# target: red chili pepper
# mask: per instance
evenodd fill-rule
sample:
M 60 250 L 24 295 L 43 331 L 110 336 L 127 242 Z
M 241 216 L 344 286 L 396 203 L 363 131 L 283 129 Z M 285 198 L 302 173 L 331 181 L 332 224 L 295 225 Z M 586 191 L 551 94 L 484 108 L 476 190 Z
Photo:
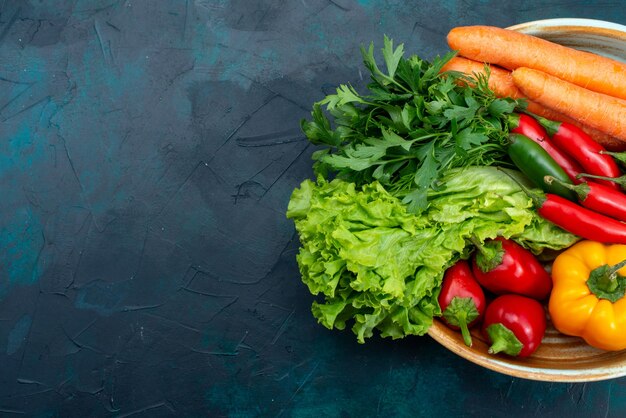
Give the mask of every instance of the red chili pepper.
M 552 281 L 550 276 L 532 253 L 513 241 L 498 237 L 493 240 L 489 240 L 483 244 L 477 243 L 477 250 L 472 259 L 472 268 L 475 278 L 482 287 L 496 294 L 514 293 L 530 297 L 539 300 L 545 299 L 549 294 L 552 288 Z
M 578 196 L 580 202 L 583 206 L 592 210 L 622 221 L 626 221 L 626 195 L 620 191 L 600 183 L 588 181 L 588 182 L 576 185 L 567 184 L 551 176 L 546 176 L 544 180 L 548 183 L 555 181 L 565 187 L 575 192 Z
M 605 243 L 622 244 L 626 244 L 626 224 L 617 220 L 588 209 L 581 206 L 571 201 L 554 194 L 548 193 L 544 195 L 529 190 L 514 177 L 510 176 L 526 193 L 533 201 L 539 215 L 565 230 L 586 239 Z
M 461 260 L 445 271 L 442 286 L 438 299 L 439 304 L 443 312 L 443 321 L 449 327 L 456 330 L 460 329 L 466 346 L 472 346 L 472 342 L 469 328 L 482 319 L 486 304 L 484 292 L 473 276 L 468 261 Z
M 617 220 L 585 208 L 557 195 L 547 193 L 540 203 L 536 203 L 538 214 L 547 220 L 559 226 L 565 230 L 586 239 L 605 243 L 622 244 L 626 244 L 626 224 Z
M 614 159 L 609 155 L 605 153 L 605 148 L 576 126 L 566 122 L 557 122 L 538 117 L 537 119 L 550 135 L 555 145 L 563 150 L 578 162 L 584 169 L 588 173 L 612 178 L 617 177 L 621 174 L 620 170 Z M 602 183 L 614 188 L 619 189 L 618 185 L 611 181 L 602 181 Z
M 483 324 L 482 331 L 492 344 L 488 351 L 492 354 L 502 352 L 511 356 L 528 357 L 536 351 L 541 342 L 546 330 L 546 316 L 543 306 L 536 300 L 520 295 L 507 294 L 494 299 L 487 307 Z
M 537 120 L 530 116 L 525 114 L 510 114 L 508 120 L 511 133 L 517 133 L 522 134 L 531 139 L 542 147 L 566 173 L 574 183 L 579 183 L 582 181 L 576 176 L 583 171 L 583 167 L 554 145 L 546 131 Z

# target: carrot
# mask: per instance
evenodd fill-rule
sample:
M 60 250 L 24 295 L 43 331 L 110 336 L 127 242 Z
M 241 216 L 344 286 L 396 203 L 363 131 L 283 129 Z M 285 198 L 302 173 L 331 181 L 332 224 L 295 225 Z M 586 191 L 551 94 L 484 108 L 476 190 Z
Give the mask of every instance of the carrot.
M 613 97 L 594 92 L 537 70 L 521 67 L 512 72 L 513 81 L 526 97 L 552 110 L 574 119 L 581 123 L 622 141 L 626 141 L 626 103 Z
M 489 65 L 490 75 L 488 81 L 488 87 L 494 92 L 497 97 L 510 97 L 516 99 L 527 99 L 517 87 L 514 83 L 510 71 L 501 68 L 493 65 Z M 445 64 L 441 71 L 455 71 L 470 75 L 476 75 L 481 74 L 486 75 L 485 68 L 485 64 L 465 58 L 459 57 L 455 57 Z M 532 113 L 541 114 L 543 108 L 539 105 L 528 100 L 528 105 L 527 110 Z
M 489 88 L 499 97 L 511 97 L 515 99 L 522 97 L 522 94 L 513 82 L 510 71 L 491 65 L 489 65 L 490 74 L 488 82 Z M 485 64 L 472 60 L 460 57 L 454 57 L 444 65 L 441 71 L 455 71 L 470 75 L 479 74 L 486 75 L 485 68 Z
M 578 50 L 560 45 L 540 38 L 510 30 L 487 26 L 467 26 L 452 29 L 449 33 L 447 38 L 449 46 L 454 50 L 458 50 L 461 55 L 477 61 L 495 64 L 513 70 L 520 67 L 527 67 L 544 72 L 590 90 L 616 97 L 626 99 L 626 64 L 595 54 Z
M 531 113 L 541 116 L 547 119 L 562 122 L 567 122 L 575 125 L 582 129 L 596 141 L 609 150 L 617 151 L 626 150 L 626 143 L 623 142 L 601 132 L 579 123 L 575 120 L 541 105 L 526 98 L 513 82 L 511 72 L 496 66 L 490 64 L 490 76 L 488 82 L 489 88 L 499 97 L 511 97 L 515 99 L 523 98 L 526 99 L 528 104 L 526 110 Z M 459 57 L 454 57 L 443 67 L 441 71 L 455 71 L 470 75 L 477 74 L 485 74 L 485 64 L 465 58 Z

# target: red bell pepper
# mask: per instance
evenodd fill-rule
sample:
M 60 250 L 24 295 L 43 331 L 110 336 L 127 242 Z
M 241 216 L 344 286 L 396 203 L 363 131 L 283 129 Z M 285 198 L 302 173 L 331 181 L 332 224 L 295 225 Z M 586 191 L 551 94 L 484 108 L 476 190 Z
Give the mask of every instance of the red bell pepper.
M 466 345 L 471 347 L 472 343 L 469 328 L 481 320 L 485 309 L 486 304 L 484 292 L 473 276 L 468 262 L 464 260 L 459 260 L 456 264 L 446 270 L 438 300 L 441 309 L 443 313 L 443 320 L 446 325 L 452 329 L 458 330 L 460 329 Z
M 492 354 L 502 352 L 511 356 L 528 357 L 536 351 L 541 342 L 546 330 L 546 316 L 543 306 L 536 300 L 519 295 L 507 294 L 494 299 L 487 307 L 482 327 L 483 334 L 492 344 L 488 351 Z
M 476 242 L 477 250 L 472 258 L 472 265 L 475 278 L 482 287 L 496 294 L 514 293 L 540 300 L 545 299 L 549 294 L 552 288 L 552 281 L 550 276 L 532 253 L 513 241 L 498 237 L 481 244 Z

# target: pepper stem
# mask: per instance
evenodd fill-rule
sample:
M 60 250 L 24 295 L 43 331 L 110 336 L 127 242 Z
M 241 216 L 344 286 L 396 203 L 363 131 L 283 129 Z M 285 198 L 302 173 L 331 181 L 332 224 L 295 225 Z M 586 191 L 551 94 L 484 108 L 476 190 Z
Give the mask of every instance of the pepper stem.
M 516 129 L 519 125 L 520 121 L 520 115 L 515 113 L 514 113 L 507 115 L 509 129 L 514 130 L 512 129 Z
M 475 301 L 470 297 L 466 298 L 455 296 L 443 312 L 443 316 L 447 322 L 451 325 L 459 327 L 465 344 L 470 348 L 472 345 L 472 339 L 469 330 L 469 324 L 480 316 Z
M 461 332 L 464 342 L 466 346 L 471 347 L 472 345 L 472 340 L 471 335 L 469 331 L 466 319 L 463 317 L 459 317 L 458 319 Z
M 605 264 L 592 270 L 587 281 L 587 285 L 591 292 L 599 298 L 608 300 L 613 303 L 622 298 L 623 298 L 626 292 L 626 278 L 618 274 L 618 272 L 621 268 L 626 267 L 626 259 L 621 262 L 612 266 Z
M 517 338 L 513 332 L 501 323 L 496 323 L 489 325 L 486 329 L 486 331 L 492 344 L 488 350 L 489 354 L 494 354 L 502 352 L 511 356 L 516 356 L 521 352 L 523 345 L 521 341 Z
M 474 235 L 470 239 L 477 249 L 478 253 L 476 255 L 476 263 L 482 272 L 486 273 L 494 269 L 501 264 L 504 256 L 504 252 L 502 242 L 497 240 L 492 240 L 488 242 L 482 243 Z
M 554 180 L 560 185 L 566 188 L 575 192 L 579 200 L 583 201 L 586 199 L 590 189 L 589 184 L 583 183 L 576 185 L 564 182 L 559 179 L 552 176 L 545 176 L 544 180 L 547 184 L 551 184 Z
M 603 154 L 609 155 L 611 156 L 623 165 L 626 164 L 626 152 L 614 152 L 603 150 L 602 150 L 598 153 Z
M 532 114 L 532 115 L 547 132 L 549 136 L 551 136 L 555 135 L 558 131 L 561 125 L 561 122 L 549 120 L 540 116 Z
M 576 176 L 576 177 L 580 179 L 581 178 L 590 178 L 609 181 L 613 182 L 621 186 L 622 187 L 626 187 L 626 175 L 623 175 L 619 177 L 612 177 L 602 176 L 585 173 L 581 173 Z

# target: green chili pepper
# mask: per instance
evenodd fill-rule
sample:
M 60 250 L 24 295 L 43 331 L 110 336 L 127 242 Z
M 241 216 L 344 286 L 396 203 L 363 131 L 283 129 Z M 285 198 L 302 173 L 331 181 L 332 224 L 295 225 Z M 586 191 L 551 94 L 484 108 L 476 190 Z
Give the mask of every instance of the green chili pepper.
M 511 159 L 520 171 L 526 175 L 533 184 L 546 192 L 556 194 L 560 196 L 573 201 L 577 200 L 576 194 L 558 182 L 554 181 L 549 184 L 545 182 L 544 177 L 551 176 L 559 179 L 562 183 L 573 184 L 571 180 L 564 170 L 555 161 L 540 145 L 523 135 L 512 133 L 509 137 L 508 153 Z

